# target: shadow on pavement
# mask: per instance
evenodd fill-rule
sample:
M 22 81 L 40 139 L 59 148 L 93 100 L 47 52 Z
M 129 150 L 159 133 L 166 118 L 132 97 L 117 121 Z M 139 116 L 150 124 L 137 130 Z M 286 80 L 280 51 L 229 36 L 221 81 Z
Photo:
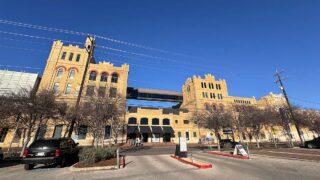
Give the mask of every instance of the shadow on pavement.
M 4 168 L 18 165 L 20 164 L 20 161 L 0 161 L 0 168 Z

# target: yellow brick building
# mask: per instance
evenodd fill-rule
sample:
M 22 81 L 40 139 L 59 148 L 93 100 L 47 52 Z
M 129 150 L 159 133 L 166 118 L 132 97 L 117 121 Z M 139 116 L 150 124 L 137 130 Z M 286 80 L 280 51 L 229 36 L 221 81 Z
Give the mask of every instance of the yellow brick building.
M 254 97 L 237 97 L 229 95 L 227 84 L 225 79 L 216 79 L 212 74 L 206 74 L 203 78 L 199 76 L 195 76 L 188 78 L 182 86 L 182 100 L 177 106 L 170 108 L 129 107 L 124 117 L 127 124 L 124 128 L 124 134 L 119 136 L 120 142 L 126 142 L 139 137 L 145 142 L 159 143 L 168 142 L 174 143 L 178 142 L 178 136 L 186 137 L 189 143 L 198 143 L 200 139 L 216 139 L 211 130 L 200 128 L 190 120 L 194 111 L 202 111 L 212 107 L 221 109 L 228 108 L 236 104 L 242 104 L 263 107 L 285 104 L 284 98 L 280 95 L 270 93 L 258 100 Z M 57 94 L 58 101 L 64 101 L 71 105 L 75 103 L 78 95 L 82 79 L 85 78 L 84 88 L 82 94 L 82 99 L 95 95 L 99 95 L 99 93 L 112 95 L 117 94 L 121 96 L 125 102 L 127 96 L 129 65 L 125 64 L 118 67 L 109 62 L 102 62 L 96 63 L 93 59 L 89 64 L 87 73 L 84 75 L 85 68 L 89 54 L 85 48 L 92 45 L 90 39 L 86 39 L 84 47 L 69 45 L 65 45 L 60 41 L 54 41 L 49 55 L 47 61 L 39 87 L 39 90 L 45 89 L 50 90 L 54 90 Z M 42 136 L 48 138 L 55 137 L 53 138 L 62 137 L 67 131 L 67 127 L 63 122 L 49 121 L 43 127 Z M 73 137 L 82 145 L 91 145 L 92 137 L 85 127 L 80 127 L 82 134 L 73 132 Z M 8 147 L 12 139 L 12 135 L 15 129 L 8 129 L 6 133 L 2 132 L 0 147 Z M 112 132 L 108 126 L 105 132 L 109 134 L 102 143 L 112 143 Z M 14 141 L 14 148 L 22 145 L 22 132 L 19 132 L 19 136 Z M 282 140 L 286 140 L 280 129 L 277 136 Z M 271 138 L 267 131 L 263 141 L 267 141 Z M 222 134 L 222 139 L 228 136 Z M 172 94 L 179 96 L 179 93 Z M 309 132 L 306 133 L 309 139 Z M 295 135 L 297 141 L 299 137 Z

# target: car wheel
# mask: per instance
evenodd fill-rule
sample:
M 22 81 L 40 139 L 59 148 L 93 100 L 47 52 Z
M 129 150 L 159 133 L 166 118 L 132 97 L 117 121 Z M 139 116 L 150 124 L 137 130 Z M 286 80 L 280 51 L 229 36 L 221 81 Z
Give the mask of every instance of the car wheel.
M 57 165 L 56 167 L 59 168 L 63 168 L 65 164 L 66 159 L 65 158 L 64 156 L 61 160 L 62 161 L 58 164 Z
M 35 165 L 31 164 L 25 164 L 24 167 L 25 170 L 32 170 L 33 169 Z
M 306 146 L 310 149 L 313 149 L 314 148 L 313 144 L 309 144 Z

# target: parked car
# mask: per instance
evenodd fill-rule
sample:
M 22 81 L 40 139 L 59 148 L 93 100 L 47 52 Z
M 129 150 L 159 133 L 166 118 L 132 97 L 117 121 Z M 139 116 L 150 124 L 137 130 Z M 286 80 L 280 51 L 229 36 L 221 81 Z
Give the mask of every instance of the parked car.
M 316 148 L 320 148 L 320 137 L 316 137 L 318 138 L 314 138 L 314 139 L 309 141 L 305 141 L 304 146 L 306 148 L 310 148 L 311 149 Z
M 0 160 L 1 162 L 4 158 L 4 156 L 1 146 L 0 148 Z
M 22 164 L 25 164 L 24 167 L 25 170 L 29 170 L 33 169 L 35 165 L 40 164 L 56 164 L 58 168 L 59 167 L 63 167 L 68 160 L 75 160 L 77 157 L 79 152 L 78 143 L 76 143 L 70 138 L 63 138 L 59 139 L 49 139 L 37 140 L 32 143 L 28 148 L 24 150 L 22 162 Z
M 234 141 L 230 139 L 222 139 L 219 141 L 220 147 L 220 148 L 224 148 L 225 145 L 231 147 L 231 148 L 235 148 L 236 145 L 240 143 L 235 141 Z

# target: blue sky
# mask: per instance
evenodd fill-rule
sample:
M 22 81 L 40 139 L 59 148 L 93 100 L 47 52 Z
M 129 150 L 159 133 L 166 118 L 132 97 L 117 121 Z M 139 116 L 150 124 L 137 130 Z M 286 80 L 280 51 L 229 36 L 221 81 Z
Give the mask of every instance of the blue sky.
M 177 53 L 180 55 L 126 45 L 98 39 L 96 44 L 154 57 L 141 56 L 98 48 L 95 55 L 97 60 L 111 60 L 114 64 L 119 65 L 125 62 L 130 64 L 129 86 L 180 91 L 182 85 L 187 78 L 195 74 L 200 75 L 211 73 L 218 78 L 226 78 L 230 95 L 250 97 L 254 95 L 257 99 L 271 91 L 276 93 L 280 92 L 273 75 L 276 69 L 285 69 L 284 76 L 289 76 L 285 83 L 289 95 L 294 103 L 305 107 L 320 108 L 320 78 L 319 74 L 320 36 L 320 1 L 312 0 L 305 1 L 289 0 L 259 0 L 241 1 L 237 0 L 185 1 L 176 0 L 140 1 L 126 1 L 122 0 L 106 1 L 64 1 L 60 0 L 44 1 L 24 1 L 11 0 L 2 3 L 0 7 L 0 19 L 91 33 L 145 46 Z M 9 35 L 2 32 L 9 32 L 83 42 L 86 37 L 76 35 L 38 30 L 0 24 L 0 65 L 20 66 L 20 68 L 7 66 L 6 69 L 42 73 L 52 42 L 47 40 Z M 26 67 L 41 68 L 32 69 Z

